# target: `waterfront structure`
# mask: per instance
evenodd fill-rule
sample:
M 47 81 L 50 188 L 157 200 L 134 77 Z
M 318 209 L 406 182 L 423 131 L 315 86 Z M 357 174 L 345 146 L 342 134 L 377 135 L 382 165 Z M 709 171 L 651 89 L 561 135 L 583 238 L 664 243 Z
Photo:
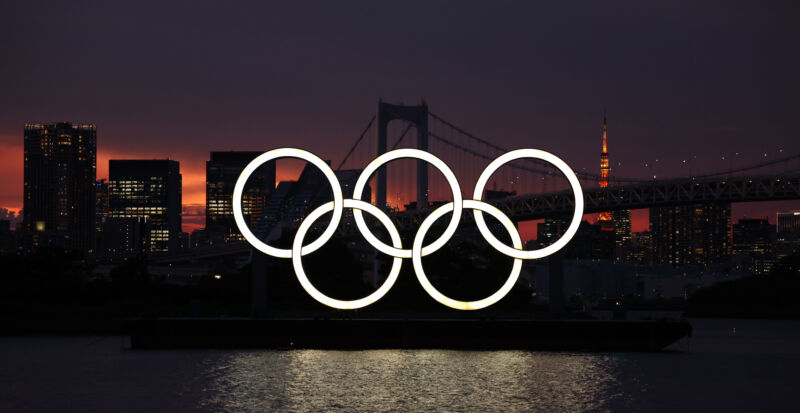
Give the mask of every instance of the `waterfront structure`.
M 143 250 L 151 252 L 176 251 L 180 249 L 181 217 L 182 196 L 181 191 L 181 178 L 179 162 L 172 160 L 109 160 L 109 206 L 108 219 L 127 218 L 142 218 L 146 229 L 143 244 Z
M 650 208 L 650 229 L 653 239 L 654 262 L 676 265 L 698 264 L 707 265 L 723 260 L 730 252 L 731 238 L 730 227 L 730 203 L 708 203 L 704 204 L 680 205 L 669 207 Z
M 219 234 L 225 242 L 244 240 L 237 228 L 233 214 L 232 201 L 233 193 L 236 182 L 244 168 L 262 152 L 228 151 L 226 152 L 210 152 L 210 160 L 206 162 L 206 233 L 210 239 L 216 238 L 213 234 Z M 252 227 L 261 218 L 266 201 L 275 189 L 276 173 L 276 167 L 275 162 L 268 162 L 257 169 L 249 178 L 242 196 L 242 209 L 244 217 Z
M 23 228 L 29 233 L 30 247 L 49 246 L 87 250 L 92 250 L 95 225 L 95 201 L 94 184 L 96 177 L 96 126 L 92 124 L 73 124 L 65 122 L 42 124 L 26 124 L 24 128 L 24 153 Z

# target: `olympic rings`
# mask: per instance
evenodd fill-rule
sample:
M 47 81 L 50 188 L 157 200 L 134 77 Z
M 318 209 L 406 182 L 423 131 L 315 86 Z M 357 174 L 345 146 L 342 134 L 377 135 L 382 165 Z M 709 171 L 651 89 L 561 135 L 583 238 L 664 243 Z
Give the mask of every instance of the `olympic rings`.
M 415 149 L 400 149 L 385 153 L 368 164 L 357 180 L 352 199 L 343 199 L 341 187 L 332 169 L 317 156 L 301 149 L 282 148 L 265 152 L 246 166 L 236 183 L 233 196 L 233 210 L 236 224 L 247 241 L 256 248 L 270 256 L 291 259 L 297 278 L 306 292 L 322 304 L 339 309 L 358 309 L 374 303 L 389 291 L 398 278 L 403 258 L 411 258 L 418 281 L 431 297 L 448 307 L 464 310 L 474 310 L 488 307 L 503 298 L 513 287 L 520 275 L 522 260 L 546 257 L 563 248 L 576 233 L 584 211 L 584 200 L 579 181 L 570 167 L 558 157 L 547 152 L 535 149 L 521 149 L 509 152 L 492 161 L 481 174 L 476 184 L 472 200 L 463 200 L 457 178 L 445 163 L 430 153 Z M 575 209 L 571 223 L 564 235 L 550 246 L 537 250 L 523 251 L 522 241 L 511 219 L 494 206 L 481 201 L 484 188 L 492 174 L 503 164 L 521 158 L 536 158 L 551 163 L 566 176 L 574 193 Z M 300 224 L 291 249 L 279 249 L 263 243 L 249 229 L 242 214 L 241 199 L 245 184 L 250 175 L 262 164 L 281 157 L 292 157 L 305 160 L 319 168 L 330 183 L 334 200 L 318 207 Z M 514 259 L 511 273 L 501 288 L 487 298 L 471 302 L 454 300 L 441 293 L 431 284 L 424 271 L 421 258 L 443 247 L 455 233 L 464 208 L 472 209 L 479 231 L 489 244 L 500 252 Z M 325 295 L 315 288 L 308 279 L 303 268 L 302 257 L 317 250 L 331 238 L 340 222 L 344 208 L 352 208 L 357 227 L 368 243 L 381 252 L 393 257 L 392 267 L 386 280 L 377 290 L 364 298 L 348 301 L 334 299 Z M 359 199 L 373 172 L 386 163 L 400 158 L 411 158 L 428 162 L 442 172 L 452 191 L 453 201 L 439 207 L 423 220 L 415 236 L 411 249 L 403 249 L 399 233 L 389 217 L 380 208 Z M 494 216 L 510 234 L 513 247 L 506 246 L 492 234 L 483 217 L 484 212 Z M 386 227 L 392 242 L 392 247 L 376 238 L 364 220 L 362 210 L 374 216 Z M 439 218 L 452 211 L 453 216 L 442 235 L 429 245 L 423 246 L 426 233 Z M 304 246 L 304 238 L 315 221 L 328 212 L 334 212 L 328 226 L 316 240 Z

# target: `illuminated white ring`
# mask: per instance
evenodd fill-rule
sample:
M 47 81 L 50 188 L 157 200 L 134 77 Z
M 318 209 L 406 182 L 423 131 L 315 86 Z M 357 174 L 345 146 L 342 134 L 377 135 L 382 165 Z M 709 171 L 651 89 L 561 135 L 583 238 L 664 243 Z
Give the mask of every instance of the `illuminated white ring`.
M 343 196 L 339 182 L 334 173 L 327 163 L 315 155 L 307 151 L 294 148 L 281 148 L 266 152 L 258 156 L 246 166 L 237 180 L 233 194 L 233 210 L 235 221 L 240 232 L 251 245 L 267 255 L 280 258 L 292 258 L 292 250 L 276 248 L 268 245 L 257 238 L 250 230 L 242 212 L 241 199 L 245 184 L 252 173 L 263 164 L 274 159 L 290 157 L 305 160 L 318 168 L 329 181 L 333 195 L 333 215 L 328 227 L 315 241 L 301 249 L 301 254 L 304 255 L 317 250 L 333 236 L 340 221 L 343 211 Z
M 297 277 L 303 289 L 317 301 L 327 306 L 339 309 L 355 309 L 364 307 L 377 301 L 390 290 L 397 279 L 401 268 L 402 258 L 395 257 L 387 279 L 378 289 L 366 297 L 360 299 L 348 301 L 335 299 L 325 295 L 315 288 L 308 279 L 305 273 L 302 262 L 302 254 L 297 253 L 302 247 L 303 239 L 313 223 L 323 215 L 336 209 L 334 202 L 328 202 L 311 212 L 303 221 L 299 227 L 294 239 L 291 252 L 293 266 Z M 353 208 L 354 212 L 360 210 L 364 210 L 374 216 L 385 226 L 389 233 L 393 244 L 397 248 L 401 247 L 401 241 L 399 233 L 390 219 L 383 211 L 371 204 L 358 200 L 344 199 L 344 208 Z
M 584 208 L 584 200 L 580 183 L 574 172 L 564 161 L 552 154 L 545 151 L 534 149 L 519 149 L 507 153 L 497 158 L 487 166 L 478 179 L 472 198 L 479 201 L 482 196 L 484 188 L 492 174 L 501 166 L 506 163 L 521 158 L 534 158 L 543 160 L 552 164 L 560 170 L 567 178 L 573 191 L 575 200 L 575 210 L 570 225 L 562 237 L 552 244 L 544 248 L 533 250 L 524 250 L 520 247 L 512 248 L 499 241 L 491 232 L 485 222 L 480 209 L 474 211 L 475 221 L 480 232 L 490 245 L 502 253 L 511 257 L 523 259 L 536 259 L 548 256 L 563 248 L 575 235 L 582 219 Z
M 427 293 L 437 301 L 451 308 L 462 310 L 475 310 L 487 307 L 495 303 L 501 299 L 512 289 L 520 274 L 522 262 L 520 258 L 515 258 L 510 275 L 504 284 L 498 291 L 486 298 L 475 301 L 461 301 L 452 299 L 439 292 L 430 282 L 425 274 L 421 259 L 422 243 L 427 232 L 437 219 L 454 209 L 454 204 L 450 202 L 436 209 L 422 222 L 412 244 L 412 262 L 418 280 Z M 512 221 L 504 214 L 492 205 L 477 200 L 463 200 L 463 207 L 486 212 L 498 219 L 511 236 L 513 245 L 517 248 L 522 248 L 522 243 L 518 232 Z
M 384 164 L 396 159 L 409 158 L 426 161 L 435 167 L 443 174 L 451 189 L 453 196 L 453 201 L 456 206 L 451 220 L 443 234 L 435 241 L 429 245 L 422 248 L 422 257 L 436 251 L 446 244 L 456 231 L 462 212 L 462 196 L 459 183 L 450 168 L 440 159 L 428 152 L 416 149 L 398 149 L 383 154 L 368 164 L 359 177 L 354 188 L 353 199 L 360 200 L 362 192 L 373 173 Z M 406 258 L 411 258 L 411 250 L 390 247 L 374 236 L 365 222 L 360 210 L 356 209 L 353 212 L 356 224 L 362 234 L 368 243 L 383 253 L 393 257 Z

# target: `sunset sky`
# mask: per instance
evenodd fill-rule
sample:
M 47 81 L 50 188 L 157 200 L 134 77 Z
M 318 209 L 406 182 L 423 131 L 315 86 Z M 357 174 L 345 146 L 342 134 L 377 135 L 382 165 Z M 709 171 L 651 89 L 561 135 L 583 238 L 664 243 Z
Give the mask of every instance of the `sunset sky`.
M 554 152 L 576 169 L 598 169 L 602 112 L 608 110 L 611 160 L 625 176 L 647 176 L 643 163 L 660 158 L 665 176 L 685 173 L 681 159 L 693 158 L 699 171 L 728 168 L 720 156 L 738 153 L 737 163 L 744 164 L 769 156 L 800 151 L 797 116 L 800 111 L 797 9 L 789 1 L 742 7 L 730 4 L 700 6 L 692 2 L 561 2 L 543 7 L 522 3 L 460 2 L 457 8 L 446 2 L 330 2 L 229 5 L 207 1 L 175 2 L 107 2 L 93 6 L 53 3 L 7 2 L 0 6 L 0 200 L 0 207 L 18 210 L 22 205 L 22 133 L 25 122 L 89 122 L 98 126 L 98 178 L 107 177 L 108 158 L 172 158 L 182 163 L 184 203 L 197 216 L 186 215 L 186 230 L 201 223 L 206 159 L 212 150 L 265 150 L 285 146 L 300 146 L 338 163 L 373 112 L 378 97 L 391 102 L 415 103 L 425 98 L 432 110 L 475 133 L 507 147 L 534 147 Z M 779 209 L 800 208 L 798 202 L 734 205 L 734 216 L 771 216 Z M 635 231 L 647 228 L 646 212 L 636 212 Z

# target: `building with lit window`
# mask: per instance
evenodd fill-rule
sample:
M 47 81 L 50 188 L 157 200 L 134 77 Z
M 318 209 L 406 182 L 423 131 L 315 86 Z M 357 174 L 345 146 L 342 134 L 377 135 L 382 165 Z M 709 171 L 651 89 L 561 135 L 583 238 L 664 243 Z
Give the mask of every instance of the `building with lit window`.
M 106 179 L 102 179 L 95 182 L 95 231 L 99 233 L 102 231 L 102 223 L 108 212 L 108 184 Z
M 777 239 L 775 245 L 775 254 L 778 259 L 795 253 L 800 252 L 800 210 L 791 210 L 793 211 L 778 212 L 776 221 L 777 225 Z
M 763 219 L 743 218 L 733 225 L 732 234 L 732 253 L 738 265 L 749 272 L 755 274 L 763 274 L 769 272 L 776 260 L 773 253 L 776 234 L 775 226 L 770 224 L 768 219 Z
M 672 264 L 677 266 L 691 264 L 709 265 L 722 260 L 729 255 L 731 244 L 730 203 L 710 203 L 654 208 L 650 208 L 650 230 L 652 237 L 654 259 L 656 263 Z
M 612 212 L 612 218 L 615 234 L 615 259 L 620 260 L 626 260 L 626 248 L 630 245 L 632 238 L 631 215 L 631 210 L 619 210 Z
M 565 233 L 570 223 L 570 217 L 548 217 L 542 222 L 537 224 L 537 242 L 540 248 L 550 245 L 556 241 Z
M 30 247 L 47 246 L 91 250 L 93 245 L 95 224 L 95 198 L 94 185 L 96 177 L 96 126 L 89 124 L 74 124 L 64 122 L 45 124 L 26 124 L 24 128 L 24 185 L 23 228 L 29 235 L 26 242 Z
M 630 243 L 624 248 L 626 261 L 642 264 L 649 264 L 652 260 L 652 234 L 648 231 L 634 233 L 632 234 Z
M 108 207 L 107 219 L 136 218 L 144 220 L 145 225 L 143 245 L 143 250 L 153 252 L 176 251 L 180 249 L 182 195 L 179 162 L 171 160 L 109 160 Z
M 572 239 L 564 249 L 565 257 L 571 259 L 611 259 L 613 252 L 609 247 L 613 245 L 613 238 L 614 232 L 602 230 L 600 223 L 592 224 L 585 220 L 580 223 L 577 231 Z M 537 248 L 542 248 L 555 242 L 563 236 L 570 224 L 571 217 L 548 217 L 541 223 L 537 223 Z
M 785 239 L 791 239 L 800 240 L 800 210 L 793 210 L 795 211 L 779 212 L 777 214 L 777 233 L 780 238 Z
M 771 253 L 775 237 L 775 226 L 770 224 L 767 219 L 742 218 L 734 225 L 732 230 L 733 238 L 732 250 L 733 254 L 767 254 Z
M 255 236 L 264 237 L 277 228 L 282 228 L 284 224 L 293 225 L 300 222 L 312 210 L 325 203 L 334 200 L 330 185 L 322 172 L 312 164 L 307 163 L 296 181 L 283 181 L 279 183 L 267 201 L 260 218 L 252 229 Z M 341 187 L 344 198 L 351 198 L 358 178 L 363 170 L 339 170 L 334 173 Z M 344 230 L 354 224 L 352 209 L 346 208 L 343 212 L 340 227 Z M 362 192 L 362 199 L 371 199 L 372 195 L 370 186 L 366 185 Z M 324 161 L 330 165 L 330 161 Z
M 213 238 L 214 234 L 220 236 L 226 242 L 243 239 L 239 232 L 233 216 L 232 199 L 235 185 L 243 169 L 262 152 L 228 151 L 230 152 L 211 152 L 210 160 L 206 162 L 206 234 Z M 275 162 L 268 162 L 256 170 L 248 179 L 242 198 L 242 211 L 246 221 L 253 227 L 261 217 L 268 196 L 275 190 L 276 171 Z

